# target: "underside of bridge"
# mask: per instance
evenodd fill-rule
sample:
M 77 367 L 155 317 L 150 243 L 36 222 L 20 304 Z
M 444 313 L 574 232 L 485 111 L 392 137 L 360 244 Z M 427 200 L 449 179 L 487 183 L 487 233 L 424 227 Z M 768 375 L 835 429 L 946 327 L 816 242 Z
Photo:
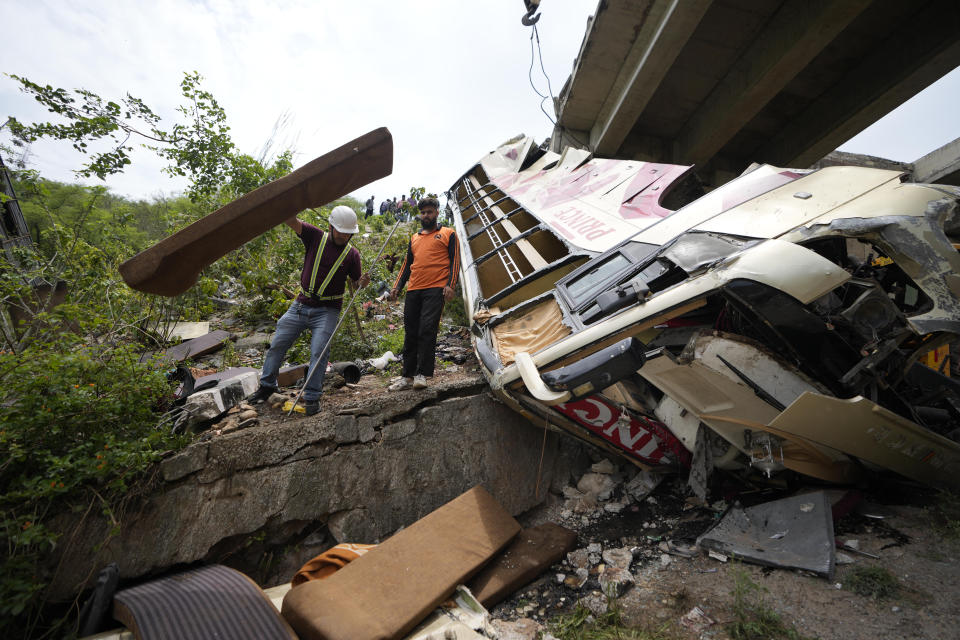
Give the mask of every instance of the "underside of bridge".
M 698 165 L 698 174 L 709 185 L 721 184 L 754 161 L 793 167 L 807 167 L 960 64 L 960 3 L 953 0 L 656 0 L 601 0 L 590 22 L 572 72 L 557 99 L 558 124 L 552 143 L 555 150 L 565 145 L 591 149 L 598 156 Z

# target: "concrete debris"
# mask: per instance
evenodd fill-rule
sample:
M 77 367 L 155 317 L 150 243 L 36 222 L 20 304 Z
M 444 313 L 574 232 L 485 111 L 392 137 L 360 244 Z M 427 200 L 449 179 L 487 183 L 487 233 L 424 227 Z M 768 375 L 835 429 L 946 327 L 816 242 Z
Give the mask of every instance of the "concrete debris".
M 604 594 L 609 598 L 618 598 L 625 594 L 635 582 L 633 575 L 626 569 L 614 566 L 607 566 L 599 577 L 599 582 Z
M 722 553 L 712 550 L 708 550 L 708 556 L 721 562 L 726 563 L 728 560 L 728 556 Z
M 654 474 L 645 470 L 641 470 L 629 481 L 624 486 L 624 491 L 636 501 L 641 503 L 659 484 L 664 476 L 661 474 Z
M 258 387 L 259 380 L 256 372 L 247 371 L 238 376 L 220 381 L 215 387 L 197 392 L 188 397 L 184 405 L 184 412 L 188 415 L 187 426 L 191 428 L 216 418 L 232 407 L 239 404 Z
M 498 635 L 496 637 L 500 640 L 537 640 L 543 630 L 543 626 L 534 620 L 527 618 L 521 618 L 515 621 L 493 620 L 492 625 Z
M 633 560 L 633 555 L 631 549 L 625 548 L 607 549 L 602 552 L 602 558 L 604 562 L 613 567 L 624 569 L 628 569 Z
M 599 462 L 595 463 L 591 466 L 591 472 L 597 473 L 611 475 L 617 472 L 617 468 L 612 461 L 608 459 L 604 459 Z
M 290 399 L 288 397 L 279 393 L 274 393 L 269 396 L 267 403 L 270 407 L 274 409 L 278 409 Z
M 617 483 L 610 475 L 598 473 L 586 473 L 580 480 L 577 485 L 577 489 L 585 495 L 593 496 L 597 500 L 605 500 L 609 499 Z
M 851 556 L 840 552 L 837 552 L 835 556 L 835 563 L 838 565 L 845 565 L 854 563 L 855 559 Z
M 701 607 L 696 606 L 679 619 L 680 625 L 698 634 L 700 634 L 716 622 L 708 616 L 706 614 Z
M 258 351 L 262 351 L 269 347 L 271 334 L 260 332 L 253 332 L 255 333 L 239 338 L 234 345 L 236 350 L 241 352 L 250 349 L 254 349 Z
M 567 562 L 571 565 L 576 568 L 588 569 L 590 565 L 589 557 L 589 553 L 587 549 L 578 549 L 567 553 Z
M 692 558 L 697 556 L 699 552 L 697 545 L 688 545 L 670 540 L 661 542 L 658 546 L 661 551 L 668 554 L 688 558 Z
M 607 612 L 609 604 L 608 599 L 603 593 L 597 592 L 593 592 L 580 600 L 580 603 L 588 610 L 596 616 L 601 616 Z

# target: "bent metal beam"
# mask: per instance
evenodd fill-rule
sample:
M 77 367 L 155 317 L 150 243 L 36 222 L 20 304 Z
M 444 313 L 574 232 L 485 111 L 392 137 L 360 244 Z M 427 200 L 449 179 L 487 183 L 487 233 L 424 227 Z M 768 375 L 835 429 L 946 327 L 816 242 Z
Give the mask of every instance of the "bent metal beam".
M 382 127 L 369 132 L 314 160 L 286 176 L 252 191 L 141 252 L 119 266 L 119 271 L 130 288 L 169 297 L 181 294 L 196 282 L 201 270 L 219 258 L 307 208 L 324 205 L 392 172 L 393 150 L 392 136 L 387 128 Z

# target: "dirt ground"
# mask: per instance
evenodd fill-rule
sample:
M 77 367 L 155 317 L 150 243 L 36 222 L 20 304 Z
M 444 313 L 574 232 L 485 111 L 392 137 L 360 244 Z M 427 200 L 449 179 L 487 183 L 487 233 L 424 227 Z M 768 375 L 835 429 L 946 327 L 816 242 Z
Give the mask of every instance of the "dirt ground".
M 733 619 L 733 589 L 740 571 L 763 589 L 766 605 L 804 636 L 825 640 L 922 638 L 947 640 L 959 637 L 960 617 L 957 595 L 960 591 L 960 541 L 947 539 L 938 533 L 932 513 L 937 497 L 931 490 L 893 483 L 879 491 L 865 493 L 858 512 L 850 513 L 835 521 L 835 534 L 841 541 L 858 540 L 859 550 L 879 556 L 879 560 L 845 551 L 853 562 L 838 566 L 832 580 L 794 571 L 714 560 L 701 551 L 691 558 L 663 553 L 660 546 L 669 541 L 691 544 L 721 515 L 715 509 L 689 506 L 681 478 L 663 482 L 649 498 L 616 514 L 606 514 L 585 524 L 582 517 L 565 518 L 562 498 L 523 516 L 525 526 L 553 520 L 577 531 L 579 548 L 598 542 L 604 549 L 629 548 L 635 557 L 630 569 L 636 583 L 617 603 L 626 625 L 659 628 L 666 624 L 684 638 L 729 638 L 723 627 Z M 593 569 L 587 582 L 579 591 L 558 583 L 557 574 L 570 574 L 573 568 L 566 560 L 492 611 L 496 617 L 508 620 L 526 616 L 543 623 L 573 610 L 578 600 L 601 592 Z M 891 571 L 902 587 L 899 596 L 876 601 L 843 588 L 845 580 L 857 567 L 877 566 Z M 699 633 L 680 627 L 679 618 L 698 605 L 715 623 Z M 767 496 L 753 496 L 753 503 L 781 497 L 785 492 L 771 491 Z M 878 520 L 862 513 L 885 516 Z

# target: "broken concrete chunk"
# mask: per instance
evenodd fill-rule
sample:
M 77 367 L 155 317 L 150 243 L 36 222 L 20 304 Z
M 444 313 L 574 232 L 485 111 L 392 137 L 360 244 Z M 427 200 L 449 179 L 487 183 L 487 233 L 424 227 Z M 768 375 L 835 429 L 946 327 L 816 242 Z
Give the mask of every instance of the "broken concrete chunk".
M 361 443 L 366 443 L 372 441 L 376 436 L 376 431 L 374 427 L 378 422 L 372 417 L 364 416 L 357 421 L 358 434 L 358 438 Z
M 664 476 L 661 474 L 654 474 L 642 469 L 629 481 L 624 486 L 624 492 L 638 502 L 640 502 L 650 494 L 659 484 Z
M 184 411 L 189 415 L 188 426 L 193 426 L 215 418 L 232 407 L 239 404 L 249 395 L 255 391 L 258 385 L 258 374 L 254 371 L 249 371 L 233 378 L 221 381 L 216 387 L 197 392 L 188 397 L 184 405 Z
M 357 442 L 359 437 L 359 432 L 356 418 L 350 414 L 346 416 L 337 416 L 335 419 L 335 443 L 342 444 Z
M 417 429 L 417 422 L 415 418 L 409 419 L 387 424 L 383 426 L 381 432 L 383 442 L 396 441 L 407 437 L 415 433 Z
M 616 549 L 607 549 L 602 552 L 602 558 L 604 562 L 611 566 L 623 569 L 628 569 L 633 560 L 633 555 L 630 549 L 624 547 Z
M 514 621 L 509 621 L 496 619 L 492 621 L 492 625 L 497 632 L 499 640 L 537 640 L 543 628 L 539 623 L 529 618 L 522 618 Z
M 608 611 L 608 599 L 603 593 L 593 592 L 580 600 L 583 606 L 596 616 L 602 616 Z
M 610 475 L 595 473 L 587 473 L 578 482 L 577 489 L 585 494 L 594 496 L 597 500 L 608 500 L 616 484 L 615 480 Z
M 567 553 L 567 560 L 570 565 L 576 568 L 581 568 L 586 569 L 590 567 L 589 556 L 589 552 L 585 549 L 578 549 Z
M 612 461 L 608 459 L 604 459 L 597 463 L 594 463 L 591 467 L 591 472 L 610 475 L 617 472 L 617 468 Z
M 634 583 L 635 579 L 629 571 L 619 567 L 609 566 L 599 575 L 599 583 L 604 594 L 609 598 L 618 598 L 625 594 Z
M 715 623 L 699 606 L 696 606 L 686 614 L 680 618 L 680 625 L 699 634 Z
M 164 460 L 160 464 L 160 471 L 165 481 L 170 482 L 177 480 L 203 468 L 206 463 L 209 447 L 205 442 L 188 447 L 180 453 Z

